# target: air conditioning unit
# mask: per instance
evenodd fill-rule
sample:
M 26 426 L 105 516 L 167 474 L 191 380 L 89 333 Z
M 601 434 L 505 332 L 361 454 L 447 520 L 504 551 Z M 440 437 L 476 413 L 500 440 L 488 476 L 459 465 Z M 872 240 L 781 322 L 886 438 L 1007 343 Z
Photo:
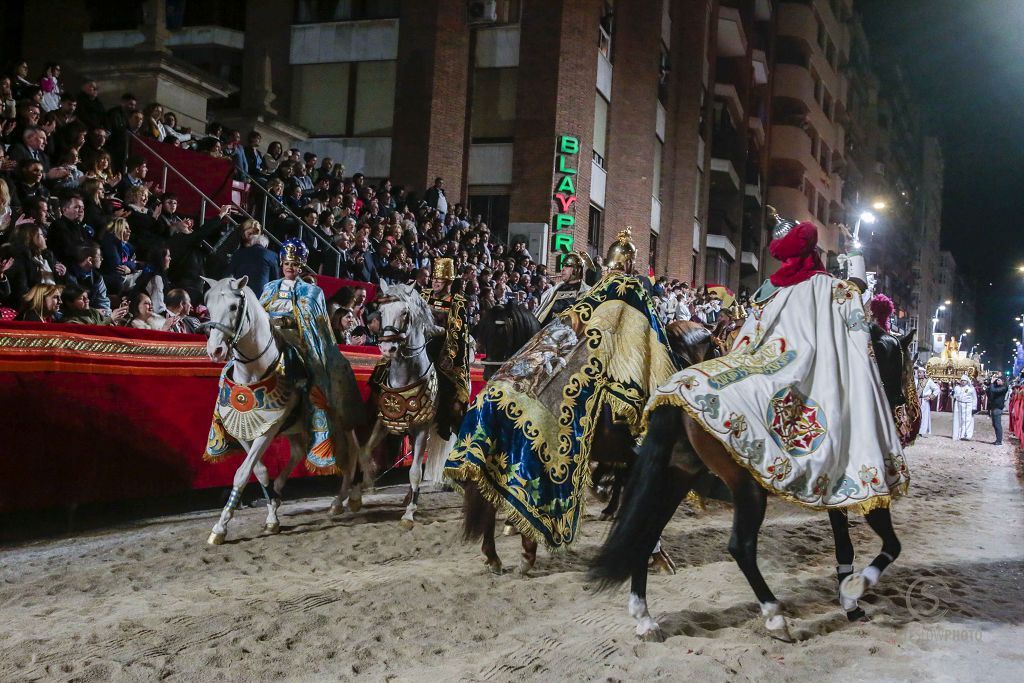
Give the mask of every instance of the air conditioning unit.
M 492 23 L 497 21 L 497 0 L 471 0 L 468 6 L 468 15 L 470 24 L 483 24 Z

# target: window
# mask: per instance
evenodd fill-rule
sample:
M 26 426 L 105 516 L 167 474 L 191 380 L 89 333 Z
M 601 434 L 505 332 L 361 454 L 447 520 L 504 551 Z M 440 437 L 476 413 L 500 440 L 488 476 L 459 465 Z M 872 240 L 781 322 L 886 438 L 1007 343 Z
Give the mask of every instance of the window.
M 396 62 L 392 61 L 363 62 L 358 64 L 355 92 L 355 104 L 352 122 L 352 136 L 390 136 L 392 132 L 395 94 Z
M 669 85 L 670 65 L 669 51 L 666 45 L 662 41 L 659 65 L 658 98 L 662 105 L 667 105 L 668 89 Z
M 400 0 L 299 0 L 296 4 L 295 23 L 299 24 L 308 23 L 322 23 L 369 19 L 398 18 L 400 13 Z
M 703 171 L 698 167 L 696 175 L 696 182 L 694 202 L 694 218 L 699 220 L 701 216 L 701 211 L 703 196 L 702 192 L 703 186 Z
M 663 159 L 664 144 L 655 137 L 654 156 L 654 164 L 652 178 L 652 196 L 661 200 L 662 159 Z
M 705 282 L 709 284 L 727 284 L 729 281 L 729 274 L 731 263 L 726 254 L 716 249 L 710 249 L 707 254 L 706 261 Z
M 614 0 L 604 0 L 602 14 L 599 21 L 598 46 L 599 52 L 605 56 L 610 61 L 612 57 L 612 38 L 614 31 Z
M 827 203 L 822 195 L 817 196 L 817 207 L 816 216 L 822 224 L 827 224 Z
M 815 190 L 812 184 L 804 178 L 803 184 L 804 182 L 803 192 L 807 201 L 807 210 L 813 215 L 816 209 L 815 198 Z
M 587 239 L 589 245 L 600 249 L 603 229 L 602 218 L 603 220 L 602 211 L 594 205 L 592 203 L 589 207 L 588 220 L 588 235 Z
M 490 69 L 476 69 L 474 73 L 474 87 L 472 101 L 471 135 L 474 142 L 508 142 L 514 138 L 518 68 L 492 68 Z
M 605 160 L 607 152 L 607 137 L 609 102 L 598 92 L 595 97 L 595 104 L 593 146 L 593 157 L 595 162 L 604 169 L 605 166 Z
M 833 117 L 833 99 L 830 93 L 827 90 L 823 90 L 822 108 L 826 117 L 831 121 Z
M 509 216 L 510 198 L 508 194 L 489 194 L 485 195 L 470 195 L 469 200 L 470 215 L 480 215 L 491 231 L 492 235 L 501 241 L 506 241 L 508 237 Z
M 296 121 L 317 137 L 388 136 L 392 133 L 395 92 L 395 61 L 375 61 L 368 62 L 298 65 L 293 67 L 292 99 Z
M 658 234 L 652 231 L 650 232 L 649 254 L 649 260 L 650 268 L 655 269 L 657 266 L 658 240 Z
M 817 43 L 822 50 L 825 50 L 828 40 L 827 33 L 823 21 L 815 13 L 815 19 L 817 26 Z
M 831 152 L 829 148 L 826 144 L 822 143 L 820 146 L 819 162 L 825 173 L 831 173 Z

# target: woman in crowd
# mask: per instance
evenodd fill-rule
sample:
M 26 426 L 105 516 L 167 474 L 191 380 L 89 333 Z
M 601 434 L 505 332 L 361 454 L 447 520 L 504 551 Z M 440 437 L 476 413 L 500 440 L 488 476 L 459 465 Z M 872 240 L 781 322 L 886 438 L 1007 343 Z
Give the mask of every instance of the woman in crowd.
M 335 312 L 332 318 L 332 322 L 338 344 L 349 345 L 353 344 L 353 333 L 357 325 L 357 322 L 350 308 L 339 307 Z
M 61 322 L 70 323 L 96 325 L 121 325 L 128 315 L 128 300 L 124 301 L 120 307 L 112 310 L 109 316 L 97 309 L 90 307 L 90 301 L 88 292 L 75 284 L 65 286 L 61 295 L 63 305 L 62 309 Z
M 165 134 L 164 140 L 169 142 L 175 140 L 183 146 L 192 139 L 190 128 L 179 128 L 175 112 L 166 112 L 163 117 L 163 123 Z
M 22 297 L 23 305 L 18 320 L 30 322 L 59 322 L 62 286 L 53 284 L 37 284 L 30 288 Z
M 134 274 L 138 273 L 139 269 L 134 248 L 129 241 L 131 234 L 131 229 L 126 219 L 122 217 L 114 218 L 101 238 L 102 264 L 101 271 L 109 293 L 119 295 L 125 291 L 125 280 Z
M 278 141 L 274 141 L 269 144 L 267 151 L 263 155 L 263 171 L 268 174 L 272 174 L 276 172 L 280 164 L 284 159 L 284 152 L 282 144 Z
M 13 252 L 14 264 L 8 274 L 11 280 L 12 297 L 20 297 L 35 285 L 54 285 L 67 274 L 65 266 L 55 260 L 52 251 L 48 249 L 44 227 L 35 223 L 24 223 L 16 227 L 13 243 Z
M 154 139 L 158 141 L 163 141 L 167 136 L 167 131 L 162 121 L 163 115 L 163 107 L 159 104 L 154 102 L 147 105 L 143 111 L 144 122 L 142 128 L 142 136 L 148 138 Z
M 122 177 L 120 173 L 113 173 L 111 166 L 111 155 L 105 150 L 101 150 L 90 157 L 89 161 L 85 165 L 85 179 L 95 179 L 101 181 L 107 194 L 113 192 L 115 187 L 121 182 Z
M 134 287 L 135 291 L 146 292 L 149 296 L 153 311 L 157 314 L 162 316 L 168 314 L 164 298 L 164 294 L 168 285 L 168 277 L 167 273 L 171 263 L 171 251 L 166 245 L 158 245 L 151 250 L 148 256 L 148 260 L 137 280 Z
M 146 329 L 162 331 L 167 331 L 179 321 L 175 318 L 166 318 L 154 313 L 153 303 L 149 295 L 144 292 L 137 292 L 132 298 L 128 309 L 131 317 L 130 326 L 139 329 Z
M 108 226 L 114 217 L 104 199 L 104 189 L 102 181 L 95 178 L 84 178 L 79 188 L 85 207 L 84 222 L 99 232 Z
M 46 65 L 44 72 L 39 82 L 39 87 L 42 93 L 40 105 L 44 112 L 50 112 L 59 109 L 62 89 L 60 85 L 59 78 L 61 71 L 61 65 L 51 62 Z
M 12 74 L 12 94 L 15 101 L 19 101 L 29 99 L 34 92 L 38 91 L 38 87 L 28 79 L 29 68 L 26 60 L 19 60 L 15 64 Z
M 5 180 L 0 177 L 0 243 L 8 242 L 8 236 L 14 224 L 11 200 L 10 190 Z

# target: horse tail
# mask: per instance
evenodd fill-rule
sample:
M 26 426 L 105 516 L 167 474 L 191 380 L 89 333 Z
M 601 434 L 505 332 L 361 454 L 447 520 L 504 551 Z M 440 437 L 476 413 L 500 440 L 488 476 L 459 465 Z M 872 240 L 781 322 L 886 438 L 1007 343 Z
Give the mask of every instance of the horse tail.
M 489 524 L 493 530 L 495 515 L 493 506 L 484 497 L 481 493 L 476 482 L 470 480 L 463 483 L 464 495 L 464 503 L 463 508 L 464 514 L 463 537 L 466 542 L 475 541 L 482 538 Z
M 666 474 L 675 444 L 684 433 L 681 411 L 672 405 L 655 409 L 651 415 L 647 433 L 639 449 L 623 495 L 623 503 L 607 539 L 590 565 L 588 577 L 598 582 L 598 590 L 605 590 L 621 583 L 630 577 L 639 563 L 645 563 L 659 539 L 663 527 L 658 520 L 663 516 L 658 508 L 667 497 L 668 478 Z

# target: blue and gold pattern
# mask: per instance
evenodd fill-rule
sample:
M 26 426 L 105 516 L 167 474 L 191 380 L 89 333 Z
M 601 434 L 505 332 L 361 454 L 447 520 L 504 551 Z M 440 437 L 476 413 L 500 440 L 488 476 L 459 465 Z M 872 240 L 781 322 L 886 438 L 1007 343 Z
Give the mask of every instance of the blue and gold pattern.
M 614 417 L 627 423 L 634 434 L 638 436 L 644 406 L 655 389 L 676 371 L 667 343 L 667 337 L 650 298 L 639 279 L 616 271 L 607 275 L 506 362 L 474 401 L 444 468 L 446 476 L 455 483 L 475 482 L 486 499 L 499 506 L 522 533 L 553 548 L 565 547 L 575 539 L 582 518 L 592 435 L 604 406 L 609 406 Z

